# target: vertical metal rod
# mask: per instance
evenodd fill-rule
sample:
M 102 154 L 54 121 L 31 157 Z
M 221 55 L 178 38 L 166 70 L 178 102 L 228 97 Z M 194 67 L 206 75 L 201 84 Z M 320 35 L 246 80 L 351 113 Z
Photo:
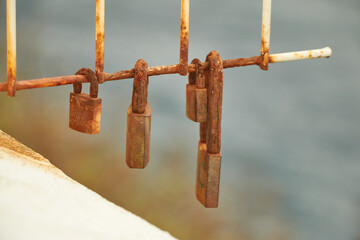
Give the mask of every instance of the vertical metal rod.
M 103 75 L 104 69 L 104 47 L 105 15 L 105 0 L 96 0 L 96 37 L 95 58 L 95 69 L 98 79 L 100 83 L 104 82 L 104 73 Z
M 7 0 L 6 4 L 7 8 L 7 84 L 8 96 L 15 96 L 16 92 L 16 0 Z
M 207 149 L 208 153 L 215 154 L 220 153 L 221 145 L 221 126 L 222 112 L 223 90 L 223 62 L 220 55 L 217 51 L 214 50 L 207 55 L 206 62 L 210 63 L 209 71 L 206 72 L 207 94 L 208 94 L 207 99 L 208 110 L 207 115 L 207 128 L 206 139 Z
M 260 52 L 262 57 L 262 61 L 259 65 L 261 69 L 266 70 L 268 69 L 269 57 L 270 34 L 271 16 L 271 0 L 263 0 L 262 24 L 261 43 L 261 50 Z
M 179 66 L 180 64 L 179 74 L 184 76 L 187 75 L 188 71 L 188 55 L 189 35 L 189 7 L 190 5 L 189 0 L 182 0 L 181 3 L 181 11 L 180 32 L 180 55 Z

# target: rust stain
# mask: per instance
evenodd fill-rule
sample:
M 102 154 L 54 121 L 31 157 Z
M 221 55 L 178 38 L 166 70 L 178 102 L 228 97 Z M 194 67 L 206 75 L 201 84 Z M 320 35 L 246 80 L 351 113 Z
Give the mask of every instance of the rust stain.
M 261 39 L 261 43 L 262 55 L 264 50 L 265 52 L 265 42 L 263 38 Z
M 97 75 L 99 83 L 103 83 L 105 80 L 104 73 L 103 75 L 104 69 L 104 21 L 105 21 L 104 17 L 105 7 L 104 9 L 105 4 L 105 0 L 96 0 L 96 31 L 95 62 L 95 71 Z
M 222 115 L 223 81 L 223 63 L 220 54 L 216 51 L 211 51 L 207 56 L 206 61 L 210 63 L 210 70 L 206 73 L 207 93 L 207 107 L 208 105 L 207 114 L 207 138 L 206 140 L 208 153 L 213 153 L 215 154 L 220 152 L 221 144 L 221 121 Z
M 148 89 L 148 85 L 149 81 L 147 72 L 148 70 L 148 65 L 145 60 L 141 59 L 140 58 L 135 65 L 135 71 L 133 87 L 132 104 L 132 112 L 139 114 L 141 114 L 145 112 L 145 110 L 147 103 Z
M 6 11 L 7 33 L 7 88 L 8 96 L 13 96 L 14 98 L 16 91 L 16 1 L 14 0 L 7 0 L 6 5 Z
M 265 35 L 268 31 L 265 32 L 265 27 L 266 26 L 262 25 L 262 31 L 261 46 L 261 54 L 264 54 L 269 52 L 269 46 L 268 41 L 265 40 Z
M 41 88 L 64 85 L 71 84 L 78 82 L 84 83 L 89 82 L 85 76 L 79 75 L 67 75 L 69 76 L 64 76 L 45 78 L 28 80 L 20 81 L 16 82 L 16 89 L 19 90 Z M 257 56 L 253 57 L 232 59 L 223 60 L 224 68 L 230 68 L 253 65 L 259 65 L 259 63 L 261 56 Z M 169 65 L 149 67 L 148 70 L 148 76 L 160 75 L 167 74 L 174 74 L 179 73 L 180 66 L 178 63 L 173 65 Z M 130 69 L 128 70 L 121 70 L 117 72 L 113 73 L 103 73 L 105 81 L 110 81 L 117 80 L 134 78 L 135 69 Z M 7 83 L 0 83 L 0 92 L 7 91 Z M 195 64 L 189 64 L 188 67 L 189 72 L 193 72 L 196 71 Z M 207 61 L 202 64 L 203 71 L 209 69 L 210 64 Z M 271 61 L 275 61 L 273 57 L 269 56 Z
M 312 58 L 313 54 L 314 53 L 310 50 L 309 52 L 308 50 L 308 57 L 311 58 Z
M 99 68 L 103 68 L 101 69 L 103 72 L 104 58 L 104 34 L 100 33 L 97 34 L 96 43 L 96 66 Z
M 261 57 L 259 60 L 259 64 L 258 62 L 259 67 L 263 70 L 268 70 L 269 56 L 269 44 L 267 40 L 265 40 L 266 33 L 269 31 L 265 30 L 265 26 L 263 23 L 262 27 L 261 42 Z
M 188 55 L 189 35 L 189 0 L 182 0 L 181 3 L 181 8 L 180 29 L 180 49 L 179 70 L 179 74 L 184 76 L 187 75 L 188 71 Z
M 127 121 L 126 144 L 126 161 L 127 165 L 131 168 L 145 168 L 149 161 L 150 144 L 151 122 L 151 112 L 150 105 L 147 103 L 145 110 L 142 114 L 138 114 L 133 112 L 131 105 L 129 107 L 127 113 Z
M 187 75 L 188 71 L 187 64 L 188 66 L 188 32 L 184 33 L 182 31 L 181 35 L 180 50 L 180 62 L 179 60 L 180 67 L 179 74 L 184 76 Z

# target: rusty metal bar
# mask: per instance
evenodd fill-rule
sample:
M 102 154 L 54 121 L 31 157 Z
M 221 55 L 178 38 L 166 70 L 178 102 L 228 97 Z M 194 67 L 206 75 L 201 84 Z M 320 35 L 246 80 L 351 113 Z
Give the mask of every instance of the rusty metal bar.
M 207 127 L 206 140 L 207 152 L 212 154 L 216 154 L 220 153 L 221 145 L 221 125 L 222 113 L 223 91 L 223 62 L 220 55 L 217 51 L 211 51 L 207 56 L 206 61 L 211 65 L 210 70 L 206 72 L 205 77 L 206 75 L 207 101 Z
M 190 5 L 189 0 L 181 0 L 181 11 L 180 32 L 180 56 L 179 63 L 180 67 L 179 74 L 184 76 L 187 75 L 188 71 L 187 66 L 188 68 L 188 55 L 189 35 L 189 7 Z
M 14 97 L 16 93 L 16 0 L 8 0 L 6 1 L 7 13 L 7 88 L 8 96 L 12 96 Z
M 104 74 L 103 76 L 104 68 L 104 44 L 105 22 L 105 0 L 96 0 L 96 31 L 95 62 L 95 70 L 98 77 L 100 83 L 104 82 Z
M 16 90 L 32 89 L 37 88 L 41 88 L 64 85 L 71 84 L 78 82 L 84 83 L 89 82 L 85 76 L 81 75 L 68 75 L 70 76 L 65 76 L 46 78 L 20 81 L 16 82 Z M 269 56 L 269 62 L 273 63 L 297 60 L 319 58 L 325 57 L 327 58 L 331 56 L 331 49 L 327 46 L 326 48 L 304 51 L 273 54 Z M 252 57 L 223 60 L 223 68 L 230 68 L 254 65 L 259 65 L 261 62 L 261 56 L 256 56 Z M 148 67 L 148 76 L 152 76 L 168 74 L 174 74 L 179 73 L 180 65 L 176 64 L 174 65 L 168 65 L 152 67 Z M 130 79 L 134 78 L 134 69 L 115 72 L 117 73 L 104 73 L 104 81 L 109 81 L 126 79 Z M 195 72 L 196 70 L 195 64 L 188 64 L 188 72 Z M 7 83 L 0 83 L 0 92 L 7 91 Z M 202 65 L 204 70 L 209 69 L 209 63 L 205 61 Z
M 271 15 L 271 0 L 263 0 L 262 24 L 261 43 L 261 48 L 260 52 L 262 57 L 261 62 L 259 65 L 262 70 L 268 70 L 269 56 L 270 35 Z

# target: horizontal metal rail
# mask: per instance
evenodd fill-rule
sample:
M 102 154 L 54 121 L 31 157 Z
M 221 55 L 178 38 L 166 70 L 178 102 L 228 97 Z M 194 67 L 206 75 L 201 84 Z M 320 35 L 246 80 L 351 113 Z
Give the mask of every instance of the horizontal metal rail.
M 85 83 L 90 81 L 83 75 L 70 75 L 68 76 L 64 76 L 18 81 L 16 83 L 16 90 L 20 90 L 29 89 L 50 87 L 71 84 L 78 82 Z M 297 60 L 330 57 L 332 52 L 329 47 L 324 47 L 326 48 L 312 50 L 283 53 L 269 55 L 269 63 L 273 63 Z M 262 62 L 262 56 L 256 56 L 254 57 L 230 59 L 223 61 L 223 68 L 230 68 L 254 65 L 260 65 Z M 179 63 L 174 65 L 168 65 L 152 67 L 148 67 L 148 76 L 162 75 L 167 74 L 176 74 L 180 72 L 180 67 Z M 115 72 L 117 73 L 104 73 L 104 81 L 109 81 L 126 79 L 130 79 L 134 77 L 134 69 Z M 7 91 L 9 85 L 5 82 L 0 84 L 0 92 Z M 195 72 L 195 64 L 188 64 L 188 72 Z M 203 69 L 209 69 L 209 63 L 206 62 L 202 63 Z

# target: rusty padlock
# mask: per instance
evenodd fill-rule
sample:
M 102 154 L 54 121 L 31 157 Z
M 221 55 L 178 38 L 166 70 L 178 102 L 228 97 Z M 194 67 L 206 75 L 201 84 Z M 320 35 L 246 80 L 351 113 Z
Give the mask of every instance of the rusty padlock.
M 206 208 L 215 208 L 218 206 L 219 190 L 220 177 L 221 159 L 222 158 L 220 150 L 221 146 L 221 128 L 222 106 L 223 84 L 223 64 L 220 55 L 215 51 L 211 51 L 205 60 L 210 63 L 210 67 L 208 71 L 207 70 L 205 76 L 206 78 L 208 107 L 207 112 L 207 119 L 206 123 L 200 123 L 200 139 L 198 153 L 197 175 L 196 188 L 196 197 Z M 206 144 L 203 142 L 206 138 Z
M 130 105 L 127 112 L 127 126 L 126 149 L 126 163 L 131 168 L 145 168 L 149 161 L 151 121 L 151 109 L 147 100 L 148 90 L 148 76 L 147 74 L 148 66 L 144 59 L 139 59 L 135 65 L 135 73 L 133 87 L 132 103 Z
M 196 178 L 196 197 L 202 204 L 204 196 L 206 195 L 205 190 L 206 190 L 205 186 L 207 173 L 206 170 L 206 159 L 207 153 L 206 142 L 206 138 L 207 124 L 207 122 L 200 123 L 200 139 L 198 145 L 197 161 Z
M 70 93 L 70 106 L 69 123 L 69 127 L 77 131 L 88 134 L 96 134 L 100 133 L 101 106 L 101 98 L 98 98 L 98 83 L 96 74 L 92 70 L 88 68 L 82 68 L 76 72 L 76 75 L 85 75 L 90 82 L 90 95 L 85 93 L 81 93 L 82 87 L 82 83 L 77 83 L 73 84 L 74 92 Z
M 207 117 L 207 91 L 205 85 L 205 77 L 201 62 L 199 59 L 196 58 L 192 60 L 191 64 L 195 64 L 196 68 L 196 71 L 189 74 L 189 82 L 186 86 L 186 116 L 191 120 L 197 122 L 205 122 Z

